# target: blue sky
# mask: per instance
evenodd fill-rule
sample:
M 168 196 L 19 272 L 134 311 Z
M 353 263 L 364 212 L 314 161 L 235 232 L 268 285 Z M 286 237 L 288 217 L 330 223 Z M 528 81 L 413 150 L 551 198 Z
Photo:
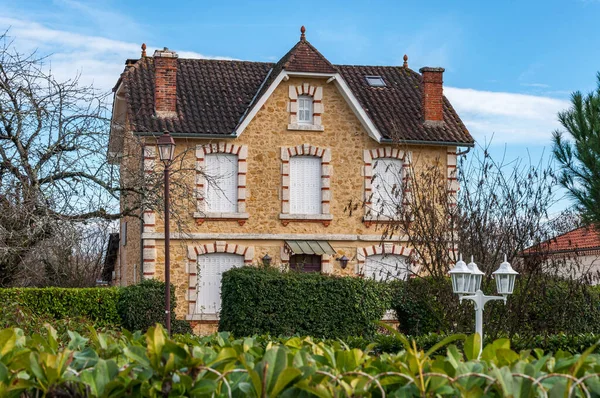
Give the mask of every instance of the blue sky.
M 308 38 L 332 63 L 351 64 L 402 65 L 402 55 L 408 54 L 410 67 L 416 70 L 423 66 L 441 66 L 446 68 L 444 79 L 445 92 L 476 139 L 481 143 L 493 137 L 493 153 L 506 151 L 509 157 L 530 156 L 535 160 L 549 151 L 551 132 L 558 127 L 556 112 L 567 107 L 570 93 L 576 90 L 587 92 L 596 86 L 595 76 L 600 67 L 599 37 L 600 1 L 569 0 L 525 1 L 410 1 L 301 1 L 135 1 L 99 0 L 91 2 L 76 0 L 4 0 L 0 5 L 0 29 L 9 28 L 18 48 L 25 52 L 35 49 L 44 54 L 53 53 L 50 63 L 55 74 L 66 77 L 80 71 L 82 82 L 92 82 L 103 90 L 112 87 L 122 69 L 125 58 L 138 58 L 140 43 L 147 42 L 150 55 L 155 48 L 166 46 L 177 51 L 183 57 L 212 57 L 275 62 L 299 39 L 299 26 L 306 25 Z

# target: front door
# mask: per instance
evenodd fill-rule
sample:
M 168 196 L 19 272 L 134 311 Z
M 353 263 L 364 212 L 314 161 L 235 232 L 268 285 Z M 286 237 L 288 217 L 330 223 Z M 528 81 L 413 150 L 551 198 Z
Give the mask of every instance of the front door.
M 299 254 L 295 254 L 290 257 L 290 269 L 302 272 L 321 272 L 321 256 L 317 255 Z
M 221 277 L 223 272 L 235 267 L 240 267 L 244 265 L 244 257 L 240 255 L 225 253 L 212 253 L 198 256 L 198 292 L 196 304 L 196 313 L 203 313 L 214 314 L 219 312 L 221 308 Z

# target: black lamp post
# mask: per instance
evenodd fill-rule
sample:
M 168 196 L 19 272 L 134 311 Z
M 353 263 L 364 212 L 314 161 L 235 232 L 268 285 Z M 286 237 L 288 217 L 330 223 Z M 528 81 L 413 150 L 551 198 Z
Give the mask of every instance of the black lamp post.
M 170 201 L 169 182 L 170 165 L 174 158 L 175 146 L 174 140 L 167 131 L 162 136 L 157 139 L 157 143 L 159 151 L 159 156 L 164 165 L 164 224 L 165 246 L 165 302 L 166 324 L 169 337 L 171 333 L 170 293 L 170 220 L 169 205 Z

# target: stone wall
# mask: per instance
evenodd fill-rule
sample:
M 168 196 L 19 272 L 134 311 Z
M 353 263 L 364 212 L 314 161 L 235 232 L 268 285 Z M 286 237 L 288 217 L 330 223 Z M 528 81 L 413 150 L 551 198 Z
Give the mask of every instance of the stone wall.
M 361 205 L 365 198 L 366 178 L 370 180 L 369 165 L 365 158 L 365 152 L 395 153 L 403 159 L 409 159 L 414 167 L 435 162 L 448 169 L 449 189 L 454 187 L 455 148 L 410 145 L 398 146 L 378 143 L 369 136 L 333 83 L 327 84 L 325 79 L 292 78 L 280 84 L 239 138 L 226 140 L 177 139 L 177 153 L 186 159 L 175 166 L 187 169 L 177 174 L 179 179 L 189 184 L 190 190 L 172 186 L 175 217 L 171 229 L 171 281 L 176 287 L 177 306 L 176 313 L 178 318 L 187 317 L 195 301 L 195 288 L 194 259 L 189 259 L 189 248 L 204 245 L 216 245 L 219 241 L 253 248 L 252 262 L 257 263 L 267 252 L 273 259 L 271 264 L 279 264 L 287 258 L 283 251 L 284 241 L 290 239 L 328 240 L 337 253 L 325 259 L 324 270 L 337 275 L 355 275 L 360 262 L 365 260 L 359 253 L 377 253 L 381 232 L 371 220 L 363 220 L 365 213 L 361 208 L 350 213 L 348 209 L 349 202 Z M 211 219 L 203 216 L 198 210 L 202 208 L 190 192 L 195 191 L 199 180 L 195 170 L 198 150 L 205 153 L 208 144 L 225 149 L 246 148 L 242 184 L 237 189 L 243 189 L 244 211 L 248 215 L 243 220 L 232 218 Z M 327 198 L 328 221 L 314 220 L 281 219 L 286 200 L 284 191 L 286 155 L 282 148 L 306 148 L 322 151 L 321 155 L 327 154 L 325 164 L 329 187 Z M 163 222 L 159 213 L 147 212 L 144 216 L 144 276 L 164 280 L 164 257 Z M 318 108 L 320 115 L 319 128 L 308 130 L 297 129 L 291 117 L 290 87 L 306 86 L 322 98 Z M 136 235 L 131 221 L 132 230 L 128 231 L 127 266 L 134 265 L 138 248 L 130 243 Z M 149 173 L 162 173 L 162 165 L 155 161 L 150 151 L 145 154 L 144 169 Z M 195 328 L 205 331 L 214 329 L 215 320 L 208 320 L 204 323 L 194 319 Z M 402 237 L 396 237 L 394 244 L 404 253 L 410 251 Z M 343 270 L 336 258 L 345 255 L 351 260 Z

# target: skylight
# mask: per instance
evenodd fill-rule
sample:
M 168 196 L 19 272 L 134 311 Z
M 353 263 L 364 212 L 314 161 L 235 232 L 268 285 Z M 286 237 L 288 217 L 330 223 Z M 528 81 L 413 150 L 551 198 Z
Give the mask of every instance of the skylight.
M 365 76 L 367 83 L 372 87 L 386 87 L 386 85 L 382 77 L 380 76 Z

